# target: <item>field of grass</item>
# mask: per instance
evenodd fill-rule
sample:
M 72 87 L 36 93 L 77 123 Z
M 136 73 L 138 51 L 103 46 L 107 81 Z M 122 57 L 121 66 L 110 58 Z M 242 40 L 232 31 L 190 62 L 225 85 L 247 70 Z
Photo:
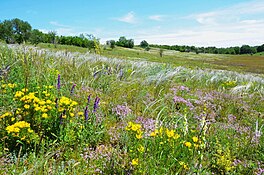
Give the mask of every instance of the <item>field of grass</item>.
M 158 174 L 262 174 L 264 170 L 264 139 L 263 135 L 264 123 L 264 97 L 263 56 L 235 56 L 183 53 L 164 51 L 164 56 L 160 59 L 158 51 L 154 49 L 148 52 L 136 48 L 132 50 L 117 48 L 113 50 L 103 50 L 101 56 L 89 53 L 83 48 L 60 46 L 56 48 L 41 43 L 38 48 L 30 46 L 6 45 L 0 44 L 0 50 L 1 70 L 0 75 L 0 174 Z
M 253 55 L 235 55 L 213 54 L 207 54 L 199 53 L 201 54 L 191 53 L 183 53 L 175 51 L 169 50 L 163 50 L 163 56 L 161 59 L 158 48 L 151 48 L 150 51 L 146 51 L 140 47 L 136 47 L 132 49 L 128 49 L 120 47 L 117 47 L 113 49 L 107 48 L 102 50 L 102 55 L 107 57 L 134 60 L 142 60 L 154 62 L 163 63 L 169 64 L 175 66 L 183 66 L 193 68 L 199 67 L 200 68 L 210 68 L 224 70 L 229 70 L 241 72 L 249 72 L 261 74 L 264 74 L 264 55 L 260 53 Z M 74 46 L 66 46 L 60 45 L 55 49 L 53 45 L 49 44 L 41 44 L 38 46 L 42 48 L 46 48 L 57 50 L 66 50 L 72 52 L 78 52 L 85 53 L 88 51 L 87 49 Z

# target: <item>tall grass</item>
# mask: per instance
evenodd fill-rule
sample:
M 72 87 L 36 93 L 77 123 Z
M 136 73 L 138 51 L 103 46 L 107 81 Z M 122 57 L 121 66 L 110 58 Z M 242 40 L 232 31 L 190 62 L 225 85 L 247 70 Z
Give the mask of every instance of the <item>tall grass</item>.
M 0 49 L 1 69 L 1 99 L 0 118 L 1 160 L 0 171 L 6 173 L 27 174 L 196 174 L 257 174 L 263 171 L 263 140 L 264 79 L 262 75 L 221 70 L 179 67 L 163 63 L 113 58 L 87 53 L 56 51 L 35 48 L 30 46 L 1 45 Z M 36 98 L 45 101 L 45 109 L 50 100 L 50 111 L 36 112 Z M 7 131 L 8 126 L 17 126 L 21 128 L 17 135 Z M 19 121 L 25 121 L 30 124 L 31 134 L 25 131 L 30 127 L 18 126 Z M 27 96 L 34 92 L 34 98 L 29 103 L 20 99 Z M 57 89 L 59 73 L 61 89 Z M 8 65 L 10 69 L 2 73 Z M 21 96 L 15 95 L 24 92 Z M 22 89 L 27 87 L 28 91 Z

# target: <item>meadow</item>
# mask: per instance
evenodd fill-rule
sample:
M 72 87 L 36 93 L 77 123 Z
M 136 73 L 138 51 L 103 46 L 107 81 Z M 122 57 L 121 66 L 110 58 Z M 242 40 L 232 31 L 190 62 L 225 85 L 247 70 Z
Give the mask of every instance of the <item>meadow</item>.
M 86 51 L 86 49 L 68 46 L 59 46 L 54 49 L 52 45 L 40 44 L 38 48 L 28 45 L 10 45 L 0 44 L 1 69 L 0 74 L 0 105 L 0 174 L 159 174 L 264 174 L 264 139 L 263 135 L 264 123 L 264 57 L 260 55 L 236 56 L 184 53 L 173 52 L 165 50 L 163 58 L 158 55 L 158 50 L 152 49 L 148 52 L 138 48 L 131 50 L 116 48 L 112 50 L 108 48 L 102 50 L 101 56 Z

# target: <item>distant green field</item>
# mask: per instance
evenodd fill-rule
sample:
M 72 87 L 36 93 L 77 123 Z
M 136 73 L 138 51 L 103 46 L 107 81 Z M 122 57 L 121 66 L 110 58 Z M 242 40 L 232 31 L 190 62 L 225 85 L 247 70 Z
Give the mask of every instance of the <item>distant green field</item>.
M 259 53 L 256 55 L 235 55 L 213 54 L 207 54 L 199 53 L 201 54 L 191 53 L 182 53 L 177 51 L 169 50 L 163 50 L 163 57 L 160 57 L 159 50 L 158 48 L 151 48 L 150 51 L 146 51 L 139 47 L 134 47 L 133 49 L 129 49 L 120 47 L 117 47 L 112 50 L 111 48 L 102 49 L 102 55 L 108 57 L 125 59 L 134 60 L 142 60 L 169 64 L 175 66 L 183 66 L 191 68 L 197 68 L 195 67 L 204 68 L 211 68 L 216 69 L 231 70 L 241 72 L 250 72 L 254 73 L 263 74 L 264 72 L 264 54 Z M 57 45 L 56 50 L 66 50 L 70 52 L 79 52 L 84 53 L 88 51 L 86 48 L 84 48 L 73 46 Z M 55 49 L 52 44 L 39 44 L 38 47 Z

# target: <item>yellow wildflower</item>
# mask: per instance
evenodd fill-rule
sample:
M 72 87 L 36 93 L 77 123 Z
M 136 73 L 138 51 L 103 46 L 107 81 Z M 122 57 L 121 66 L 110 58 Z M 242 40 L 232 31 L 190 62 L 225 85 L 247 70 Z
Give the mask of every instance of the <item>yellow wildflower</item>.
M 6 127 L 6 131 L 9 133 L 18 133 L 20 130 L 21 129 L 14 126 L 15 125 L 11 125 Z
M 12 116 L 12 113 L 11 112 L 8 112 L 4 113 L 4 114 L 0 116 L 0 119 L 2 119 L 9 116 Z
M 133 131 L 136 131 L 140 129 L 141 127 L 141 125 L 139 124 L 133 124 L 131 128 Z
M 83 116 L 85 114 L 82 112 L 78 112 L 79 117 L 80 116 Z
M 27 88 L 24 88 L 20 91 L 25 92 L 29 91 L 28 90 Z
M 169 138 L 173 137 L 174 135 L 174 130 L 172 130 L 166 129 L 166 133 Z
M 74 117 L 74 113 L 70 113 L 70 116 L 73 117 Z
M 138 164 L 138 158 L 134 159 L 133 159 L 131 163 L 133 166 L 137 166 Z
M 189 142 L 185 142 L 184 145 L 189 148 L 190 148 L 192 144 Z
M 160 131 L 156 130 L 150 133 L 151 138 L 152 137 L 155 137 L 159 132 Z
M 195 137 L 192 137 L 193 142 L 196 142 L 194 143 L 198 142 L 198 137 L 194 136 Z
M 136 138 L 139 139 L 143 138 L 142 137 L 142 134 L 136 134 Z
M 17 98 L 19 98 L 23 96 L 25 94 L 21 91 L 18 91 L 16 92 L 14 97 Z
M 42 116 L 44 118 L 48 118 L 48 117 L 47 113 L 43 113 Z
M 46 104 L 51 104 L 53 102 L 50 100 L 46 100 Z
M 143 153 L 145 149 L 144 148 L 141 144 L 137 149 L 140 153 Z
M 30 107 L 30 105 L 26 104 L 24 106 L 25 109 L 29 109 Z
M 180 137 L 180 135 L 176 133 L 173 138 L 176 140 Z

